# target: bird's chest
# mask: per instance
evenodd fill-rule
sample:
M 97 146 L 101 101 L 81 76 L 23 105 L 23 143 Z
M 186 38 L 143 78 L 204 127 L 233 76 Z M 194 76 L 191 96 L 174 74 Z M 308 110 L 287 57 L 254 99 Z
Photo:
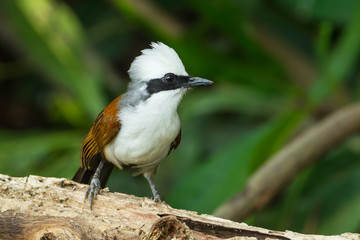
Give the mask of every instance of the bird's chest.
M 108 146 L 105 150 L 105 154 L 108 160 L 112 162 L 119 167 L 119 165 L 135 165 L 141 168 L 145 168 L 153 165 L 157 165 L 161 160 L 167 156 L 170 146 L 180 131 L 180 120 L 175 107 L 175 109 L 169 109 L 168 107 L 160 106 L 156 108 L 147 105 L 139 106 L 135 109 L 131 109 L 121 112 L 119 116 L 121 123 L 121 129 L 116 137 Z

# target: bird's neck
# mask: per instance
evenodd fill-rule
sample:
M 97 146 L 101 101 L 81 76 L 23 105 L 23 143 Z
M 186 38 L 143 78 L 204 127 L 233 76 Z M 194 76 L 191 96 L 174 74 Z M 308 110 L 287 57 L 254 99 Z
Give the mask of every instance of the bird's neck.
M 152 117 L 153 119 L 170 117 L 177 114 L 177 108 L 183 96 L 186 92 L 186 89 L 175 89 L 177 90 L 164 91 L 153 94 L 142 99 L 137 99 L 137 102 L 134 102 L 133 96 L 124 94 L 126 95 L 120 100 L 121 110 L 119 116 L 121 120 L 121 115 L 126 114 L 130 112 L 133 113 L 137 113 L 137 115 L 147 117 Z

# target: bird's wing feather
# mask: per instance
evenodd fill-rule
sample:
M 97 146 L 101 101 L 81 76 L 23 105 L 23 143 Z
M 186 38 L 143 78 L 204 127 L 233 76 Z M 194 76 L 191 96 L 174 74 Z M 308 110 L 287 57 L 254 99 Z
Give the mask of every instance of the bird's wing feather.
M 96 169 L 101 159 L 97 156 L 103 154 L 104 147 L 114 139 L 118 133 L 120 129 L 121 125 L 117 115 L 118 111 L 118 103 L 121 97 L 120 96 L 114 100 L 98 115 L 89 132 L 83 144 L 81 155 L 81 167 L 88 169 Z
M 173 142 L 171 143 L 170 148 L 168 154 L 169 155 L 171 151 L 176 149 L 179 145 L 181 141 L 181 128 L 177 136 Z

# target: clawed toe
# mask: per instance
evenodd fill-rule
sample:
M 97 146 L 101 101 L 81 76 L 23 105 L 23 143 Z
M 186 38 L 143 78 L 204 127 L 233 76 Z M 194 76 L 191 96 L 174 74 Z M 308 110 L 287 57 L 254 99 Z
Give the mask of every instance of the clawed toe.
M 92 209 L 93 202 L 96 197 L 98 194 L 101 188 L 101 184 L 99 179 L 95 178 L 94 177 L 91 181 L 90 185 L 87 190 L 85 194 L 84 201 L 84 203 L 89 196 L 90 209 Z
M 161 196 L 157 195 L 154 197 L 154 201 L 157 202 L 162 202 L 160 197 Z

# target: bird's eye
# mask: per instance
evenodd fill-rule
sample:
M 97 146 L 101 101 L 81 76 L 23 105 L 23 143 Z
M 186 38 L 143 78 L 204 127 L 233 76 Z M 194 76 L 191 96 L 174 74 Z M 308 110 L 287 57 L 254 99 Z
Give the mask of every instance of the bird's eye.
M 170 83 L 174 81 L 175 79 L 175 75 L 171 73 L 167 73 L 164 77 L 164 79 L 165 81 Z

